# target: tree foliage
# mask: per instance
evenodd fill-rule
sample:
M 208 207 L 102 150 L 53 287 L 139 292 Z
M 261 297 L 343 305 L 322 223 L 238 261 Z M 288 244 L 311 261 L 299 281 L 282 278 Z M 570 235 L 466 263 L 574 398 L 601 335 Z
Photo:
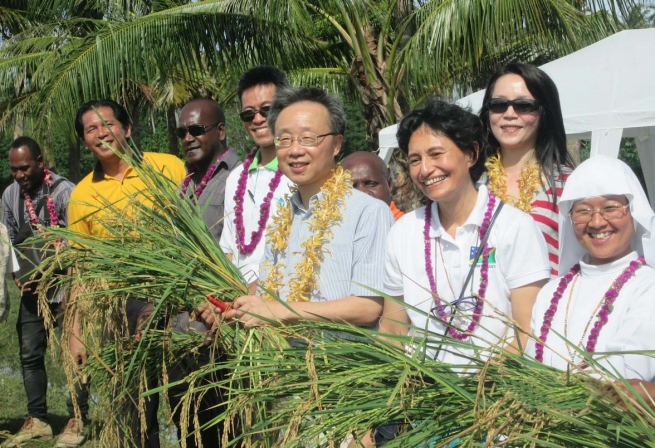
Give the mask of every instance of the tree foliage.
M 49 146 L 50 129 L 61 128 L 72 147 L 75 143 L 71 120 L 78 106 L 87 100 L 108 97 L 124 103 L 135 117 L 150 109 L 169 111 L 195 96 L 212 96 L 225 104 L 234 94 L 234 80 L 247 68 L 260 63 L 274 64 L 290 72 L 293 78 L 304 83 L 316 83 L 355 97 L 361 102 L 369 137 L 375 140 L 379 129 L 399 119 L 409 108 L 429 95 L 452 96 L 480 83 L 485 77 L 479 75 L 512 58 L 529 62 L 554 58 L 579 48 L 621 29 L 619 20 L 635 2 L 631 0 L 431 0 L 424 1 L 396 0 L 206 0 L 197 2 L 168 0 L 118 1 L 40 0 L 3 2 L 3 32 L 6 38 L 1 45 L 0 80 L 0 126 L 24 128 Z

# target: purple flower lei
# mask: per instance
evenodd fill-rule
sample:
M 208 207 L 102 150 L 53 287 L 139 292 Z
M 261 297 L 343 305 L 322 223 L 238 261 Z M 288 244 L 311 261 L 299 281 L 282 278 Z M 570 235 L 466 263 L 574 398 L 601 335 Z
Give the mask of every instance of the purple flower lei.
M 613 282 L 603 297 L 603 304 L 596 317 L 596 321 L 589 334 L 585 348 L 588 353 L 593 353 L 601 330 L 608 321 L 609 316 L 613 310 L 613 304 L 624 285 L 628 282 L 638 269 L 646 263 L 643 256 L 635 260 L 631 261 L 629 265 Z M 544 315 L 543 323 L 540 332 L 539 340 L 536 342 L 535 353 L 535 359 L 540 362 L 543 362 L 544 345 L 551 327 L 552 321 L 557 311 L 559 302 L 568 285 L 572 280 L 580 271 L 580 265 L 576 263 L 567 274 L 560 279 L 558 286 L 551 300 L 550 305 Z M 588 367 L 584 364 L 582 368 Z
M 258 222 L 258 228 L 251 233 L 251 242 L 246 245 L 245 238 L 245 228 L 243 218 L 244 199 L 246 190 L 248 171 L 255 157 L 254 152 L 246 158 L 237 184 L 237 188 L 234 196 L 235 206 L 234 211 L 235 215 L 234 222 L 236 226 L 236 243 L 239 249 L 241 255 L 252 253 L 261 239 L 269 216 L 271 203 L 275 192 L 281 180 L 282 173 L 279 169 L 269 183 L 269 191 L 260 207 L 260 216 Z
M 26 190 L 21 189 L 24 199 L 24 203 L 30 217 L 30 221 L 33 225 L 37 226 L 40 222 L 35 210 L 32 200 Z M 53 198 L 51 194 L 47 195 L 46 206 L 50 220 L 50 226 L 58 227 L 59 221 Z M 53 184 L 53 174 L 44 166 L 43 182 L 47 187 L 52 188 Z M 58 238 L 55 243 L 56 248 L 60 246 L 63 240 Z M 44 233 L 44 228 L 39 228 L 39 233 Z
M 205 174 L 195 190 L 193 195 L 190 199 L 193 204 L 196 205 L 196 199 L 199 198 L 202 193 L 206 187 L 208 182 L 211 178 L 218 167 L 221 161 L 228 152 L 232 151 L 232 149 L 228 149 L 222 154 L 218 158 L 213 164 L 209 166 Z M 183 182 L 180 193 L 180 197 L 183 198 L 186 196 L 187 190 L 194 172 L 187 175 Z
M 490 249 L 486 240 L 483 246 L 482 256 L 481 277 L 475 309 L 472 316 L 472 320 L 465 331 L 461 332 L 451 327 L 448 328 L 448 334 L 456 339 L 463 340 L 472 335 L 481 318 L 488 281 L 488 261 Z M 437 289 L 433 271 L 431 252 L 430 236 L 431 218 L 431 208 L 433 201 L 429 200 L 426 202 L 425 215 L 424 231 L 425 251 L 425 266 L 436 307 L 438 311 L 440 320 L 445 323 L 447 320 L 446 312 L 441 308 L 441 301 L 437 293 Z M 479 230 L 479 238 L 482 240 L 487 231 L 492 215 L 496 199 L 492 192 L 489 190 L 487 207 L 482 224 Z

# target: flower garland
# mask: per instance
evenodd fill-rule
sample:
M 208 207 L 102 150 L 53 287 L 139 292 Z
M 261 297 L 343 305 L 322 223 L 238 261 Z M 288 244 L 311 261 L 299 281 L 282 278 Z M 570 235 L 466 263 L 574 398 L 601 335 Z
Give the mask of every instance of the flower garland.
M 505 172 L 503 167 L 500 152 L 489 157 L 485 164 L 489 181 L 489 189 L 499 198 L 503 201 L 512 205 L 527 213 L 531 211 L 532 207 L 531 202 L 541 183 L 540 171 L 537 163 L 526 163 L 523 167 L 520 174 L 518 182 L 519 194 L 519 198 L 517 202 L 507 194 L 507 185 L 505 177 Z
M 39 225 L 40 223 L 32 199 L 24 188 L 20 190 L 24 198 L 24 203 L 29 215 L 31 224 L 38 228 L 39 233 L 45 233 L 45 228 Z M 46 200 L 46 208 L 47 208 L 50 221 L 50 226 L 59 226 L 59 221 L 52 194 L 48 194 Z M 44 167 L 43 182 L 49 189 L 53 187 L 53 174 L 48 169 Z M 55 247 L 57 248 L 61 247 L 63 240 L 59 239 L 55 241 Z
M 596 321 L 589 334 L 585 348 L 588 353 L 594 353 L 600 331 L 608 321 L 609 316 L 613 310 L 613 304 L 624 285 L 628 282 L 638 269 L 646 263 L 643 256 L 637 259 L 632 261 L 613 282 L 603 297 L 601 308 L 596 317 Z M 557 311 L 559 302 L 564 292 L 572 280 L 580 271 L 580 265 L 576 263 L 567 274 L 560 279 L 558 286 L 552 297 L 549 307 L 545 313 L 540 333 L 539 339 L 536 343 L 535 352 L 535 359 L 540 362 L 543 362 L 544 345 L 551 328 L 552 321 Z M 586 364 L 581 367 L 585 368 Z
M 260 241 L 269 216 L 271 203 L 275 192 L 281 180 L 282 172 L 278 169 L 269 184 L 269 191 L 260 207 L 260 216 L 258 222 L 258 228 L 251 233 L 251 242 L 246 245 L 245 238 L 245 229 L 243 219 L 244 200 L 246 189 L 249 168 L 254 160 L 255 154 L 254 152 L 246 158 L 237 184 L 237 188 L 234 197 L 235 205 L 234 212 L 235 214 L 234 223 L 236 227 L 236 243 L 241 255 L 249 254 L 253 252 Z
M 209 166 L 205 174 L 196 188 L 193 194 L 190 199 L 193 204 L 196 205 L 196 201 L 200 196 L 206 187 L 209 181 L 218 167 L 221 161 L 228 152 L 232 151 L 232 149 L 227 149 L 224 153 L 220 155 L 214 163 Z M 187 190 L 192 178 L 195 173 L 191 171 L 184 180 L 182 184 L 180 194 L 180 198 L 184 198 L 186 196 Z
M 448 334 L 457 339 L 463 340 L 472 335 L 481 318 L 488 281 L 488 261 L 490 249 L 487 241 L 485 241 L 483 247 L 482 256 L 481 277 L 476 304 L 471 321 L 465 331 L 461 332 L 452 327 L 448 327 Z M 431 291 L 434 297 L 435 307 L 438 311 L 438 318 L 446 324 L 447 318 L 446 312 L 441 307 L 441 300 L 438 295 L 436 283 L 433 271 L 430 238 L 430 232 L 432 217 L 431 207 L 433 201 L 428 200 L 426 204 L 424 230 L 423 234 L 425 243 L 424 256 L 425 254 L 425 266 L 429 281 Z M 479 237 L 481 241 L 487 232 L 491 220 L 496 199 L 493 193 L 489 190 L 487 207 L 482 224 L 479 230 Z M 477 259 L 472 262 L 477 263 Z
M 302 260 L 295 265 L 296 275 L 288 282 L 289 286 L 288 302 L 309 302 L 312 290 L 317 286 L 315 275 L 319 268 L 325 252 L 323 246 L 330 241 L 333 235 L 331 228 L 342 220 L 341 210 L 344 205 L 344 198 L 350 191 L 352 183 L 351 173 L 339 164 L 335 169 L 332 176 L 321 188 L 323 198 L 315 202 L 313 216 L 309 225 L 309 229 L 312 234 L 301 246 L 304 250 Z M 267 237 L 271 242 L 273 251 L 286 252 L 292 224 L 291 204 L 287 197 L 286 205 L 279 208 L 267 233 Z M 273 266 L 268 263 L 263 264 L 269 273 L 266 279 L 262 281 L 260 287 L 267 292 L 278 293 L 282 287 L 283 277 L 282 270 L 283 262 L 279 261 Z

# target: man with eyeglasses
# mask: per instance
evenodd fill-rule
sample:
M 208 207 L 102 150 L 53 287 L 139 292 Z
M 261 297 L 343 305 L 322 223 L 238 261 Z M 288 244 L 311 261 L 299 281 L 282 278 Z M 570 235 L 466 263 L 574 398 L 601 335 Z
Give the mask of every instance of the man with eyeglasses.
M 279 169 L 273 136 L 268 127 L 267 118 L 272 102 L 277 91 L 289 87 L 289 82 L 285 73 L 276 67 L 259 66 L 246 71 L 240 78 L 237 85 L 237 93 L 241 102 L 240 117 L 257 148 L 246 159 L 242 167 L 232 172 L 226 181 L 225 208 L 230 215 L 226 217 L 220 243 L 222 249 L 240 270 L 248 282 L 256 281 L 260 262 L 263 255 L 266 229 L 276 212 L 278 205 L 283 204 L 285 196 L 289 194 L 292 183 Z
M 376 327 L 382 308 L 382 299 L 365 286 L 384 292 L 383 277 L 387 233 L 394 222 L 393 216 L 385 203 L 352 188 L 349 173 L 336 164 L 335 159 L 341 149 L 346 122 L 346 117 L 340 102 L 321 89 L 311 88 L 284 89 L 277 93 L 268 115 L 269 127 L 273 130 L 280 170 L 298 186 L 289 203 L 280 208 L 268 231 L 264 258 L 260 269 L 259 294 L 237 298 L 225 317 L 238 320 L 247 328 L 278 322 L 293 323 L 299 320 L 334 320 L 364 327 Z M 211 328 L 220 309 L 203 307 L 199 313 L 202 320 Z M 271 299 L 267 292 L 275 292 L 286 304 Z
M 180 186 L 180 194 L 189 198 L 193 202 L 198 204 L 204 212 L 203 218 L 217 242 L 220 240 L 224 224 L 223 219 L 225 207 L 225 188 L 228 175 L 241 163 L 236 152 L 226 147 L 225 115 L 220 105 L 215 100 L 203 98 L 193 100 L 186 104 L 182 109 L 176 134 L 180 140 L 186 160 L 187 176 Z

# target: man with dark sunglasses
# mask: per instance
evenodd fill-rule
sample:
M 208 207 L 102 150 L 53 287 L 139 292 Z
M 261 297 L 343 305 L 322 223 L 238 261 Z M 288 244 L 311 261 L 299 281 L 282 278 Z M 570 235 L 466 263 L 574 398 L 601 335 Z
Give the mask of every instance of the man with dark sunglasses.
M 182 108 L 176 134 L 181 142 L 182 149 L 186 159 L 187 176 L 180 185 L 179 191 L 181 196 L 188 198 L 202 210 L 204 221 L 217 243 L 220 239 L 224 226 L 225 194 L 226 179 L 231 172 L 241 164 L 235 151 L 226 147 L 225 113 L 215 100 L 202 98 L 192 100 Z M 178 439 L 186 438 L 186 447 L 193 448 L 197 446 L 193 419 L 184 419 L 181 400 L 188 388 L 187 383 L 181 383 L 170 388 L 168 392 L 174 421 L 177 428 Z M 201 427 L 222 413 L 222 399 L 217 389 L 208 389 L 199 400 L 194 396 L 188 415 L 196 413 Z M 180 381 L 190 373 L 209 363 L 210 353 L 206 350 L 199 353 L 197 358 L 183 360 L 179 365 L 171 366 L 169 373 L 169 382 Z M 184 333 L 190 330 L 204 332 L 205 328 L 202 323 L 191 321 L 186 311 L 177 315 L 173 321 L 174 331 Z M 199 432 L 203 447 L 220 447 L 219 435 L 222 431 L 222 424 L 209 426 Z M 182 427 L 182 422 L 187 422 L 187 428 Z
M 257 147 L 247 158 L 242 168 L 235 170 L 228 178 L 226 185 L 226 211 L 232 214 L 225 219 L 224 229 L 220 242 L 221 247 L 250 283 L 255 281 L 264 249 L 265 231 L 280 204 L 284 202 L 284 198 L 292 184 L 290 180 L 279 171 L 275 145 L 272 133 L 268 128 L 267 117 L 276 92 L 289 86 L 289 82 L 285 73 L 276 67 L 259 66 L 246 71 L 240 78 L 237 85 L 237 91 L 241 104 L 240 118 Z
M 183 152 L 186 158 L 187 177 L 180 186 L 180 194 L 190 198 L 192 202 L 197 203 L 203 211 L 203 218 L 217 242 L 219 242 L 223 228 L 223 218 L 225 207 L 225 188 L 227 177 L 241 163 L 235 151 L 227 148 L 226 143 L 225 115 L 220 105 L 215 100 L 202 98 L 192 100 L 182 108 L 176 133 L 181 142 Z

